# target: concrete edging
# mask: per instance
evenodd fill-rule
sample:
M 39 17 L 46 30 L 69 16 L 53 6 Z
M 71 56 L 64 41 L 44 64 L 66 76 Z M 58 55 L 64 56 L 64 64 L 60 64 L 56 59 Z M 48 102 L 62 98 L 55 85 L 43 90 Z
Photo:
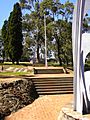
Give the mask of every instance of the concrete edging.
M 71 106 L 67 106 L 63 108 L 61 109 L 63 110 L 61 110 L 57 120 L 90 120 L 79 113 L 75 111 L 73 111 L 73 107 Z

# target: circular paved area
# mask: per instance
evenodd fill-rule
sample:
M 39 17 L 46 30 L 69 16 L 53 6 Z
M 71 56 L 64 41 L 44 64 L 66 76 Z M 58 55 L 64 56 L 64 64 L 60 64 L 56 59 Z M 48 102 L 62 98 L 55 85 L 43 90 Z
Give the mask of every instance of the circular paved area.
M 73 100 L 73 95 L 71 94 L 68 94 L 64 95 L 50 95 L 46 96 L 48 95 L 39 98 L 36 100 L 31 104 L 23 108 L 15 113 L 14 113 L 4 119 L 7 120 L 57 120 L 59 114 L 62 107 L 63 107 L 67 104 L 72 102 Z

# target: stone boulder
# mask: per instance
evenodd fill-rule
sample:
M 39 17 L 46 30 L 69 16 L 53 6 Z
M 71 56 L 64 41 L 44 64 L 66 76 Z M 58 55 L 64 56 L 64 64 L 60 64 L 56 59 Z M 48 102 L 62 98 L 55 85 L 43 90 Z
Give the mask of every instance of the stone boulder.
M 27 105 L 32 103 L 37 97 L 38 99 L 38 95 L 33 84 L 31 80 L 25 79 L 21 79 L 23 80 L 19 80 L 8 83 L 7 82 L 3 83 L 0 83 L 0 120 L 2 120 L 5 116 L 9 115 L 13 112 L 15 112 L 19 109 L 22 108 Z

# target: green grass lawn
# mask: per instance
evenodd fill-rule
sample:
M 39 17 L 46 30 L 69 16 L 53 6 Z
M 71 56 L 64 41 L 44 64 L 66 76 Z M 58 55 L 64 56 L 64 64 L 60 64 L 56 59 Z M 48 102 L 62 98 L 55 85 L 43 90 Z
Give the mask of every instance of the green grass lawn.
M 0 67 L 2 67 L 3 65 L 3 70 L 4 71 L 0 72 L 0 76 L 19 76 L 32 75 L 34 73 L 32 72 L 34 71 L 30 70 L 26 72 L 22 71 L 20 72 L 16 71 L 18 72 L 9 71 L 5 71 L 6 69 L 10 67 L 19 68 L 27 68 L 27 66 L 31 66 L 32 65 L 28 62 L 20 62 L 20 64 L 19 65 L 13 64 L 11 63 L 13 62 L 5 62 L 2 64 L 1 62 Z M 0 69 L 1 69 L 2 68 L 0 68 Z
M 0 72 L 0 76 L 23 76 L 28 75 L 32 75 L 32 73 L 30 72 Z
M 2 66 L 2 65 L 6 67 L 11 67 L 9 66 L 13 67 L 22 68 L 20 67 L 32 66 L 30 62 L 20 62 L 19 65 L 13 64 L 11 63 L 13 62 L 3 62 L 5 63 L 0 63 L 0 66 Z

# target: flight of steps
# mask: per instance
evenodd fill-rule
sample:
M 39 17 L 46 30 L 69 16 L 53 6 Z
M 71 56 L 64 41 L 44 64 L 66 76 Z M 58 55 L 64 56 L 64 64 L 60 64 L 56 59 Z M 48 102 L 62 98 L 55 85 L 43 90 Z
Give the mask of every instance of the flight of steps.
M 58 74 L 63 74 L 64 76 L 64 69 L 62 68 L 55 68 L 57 69 L 53 68 L 49 68 L 45 69 L 46 68 L 42 69 L 44 68 L 36 68 L 38 69 L 34 69 L 34 74 L 37 74 L 35 75 L 37 76 L 32 78 L 32 82 L 33 82 L 37 92 L 39 95 L 45 95 L 60 94 L 68 94 L 73 93 L 73 77 L 70 77 L 68 74 L 68 77 L 62 77 Z M 41 75 L 44 74 L 44 76 Z M 38 76 L 39 74 L 39 78 Z
M 54 78 L 47 77 L 45 78 L 33 78 L 32 80 L 36 89 L 37 93 L 40 95 L 45 95 L 60 94 L 68 94 L 73 93 L 73 78 L 71 77 L 54 77 L 56 78 L 52 77 Z

